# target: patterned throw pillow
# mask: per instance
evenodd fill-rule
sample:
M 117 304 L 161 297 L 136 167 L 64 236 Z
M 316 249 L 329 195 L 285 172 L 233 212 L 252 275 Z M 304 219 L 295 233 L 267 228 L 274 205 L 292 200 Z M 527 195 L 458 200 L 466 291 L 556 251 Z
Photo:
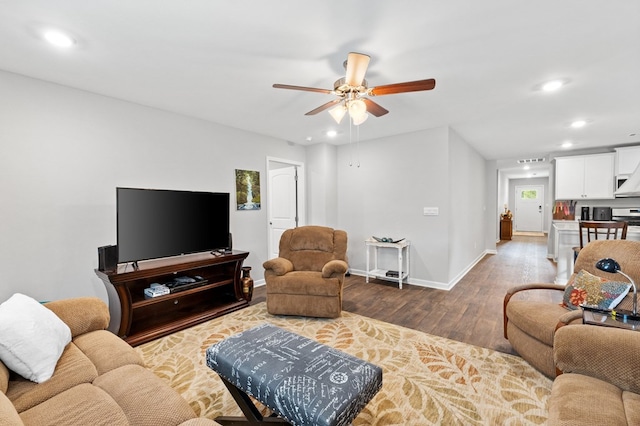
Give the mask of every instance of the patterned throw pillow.
M 628 293 L 631 287 L 630 283 L 610 281 L 604 278 L 593 275 L 586 270 L 582 270 L 574 276 L 567 285 L 564 293 L 562 306 L 572 310 L 578 309 L 583 304 L 591 307 L 605 310 L 609 310 L 616 307 Z

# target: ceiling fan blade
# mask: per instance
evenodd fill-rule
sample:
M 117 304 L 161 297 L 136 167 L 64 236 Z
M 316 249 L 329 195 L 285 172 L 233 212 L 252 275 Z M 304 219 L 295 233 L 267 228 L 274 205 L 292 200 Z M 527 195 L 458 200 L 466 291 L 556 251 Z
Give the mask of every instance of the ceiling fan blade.
M 366 98 L 362 98 L 366 105 L 367 112 L 377 117 L 379 117 L 388 113 L 389 111 L 384 108 L 375 102 L 371 100 Z
M 333 93 L 332 90 L 326 89 L 307 87 L 282 84 L 273 84 L 274 89 L 275 88 L 288 89 L 294 90 L 307 91 L 320 93 L 329 94 Z
M 342 100 L 340 99 L 337 99 L 330 101 L 306 113 L 305 115 L 314 115 L 329 108 L 334 105 L 339 104 Z
M 368 66 L 370 59 L 368 55 L 352 52 L 348 54 L 346 66 L 346 74 L 345 83 L 351 86 L 361 86 L 365 76 Z
M 424 79 L 426 80 L 421 80 L 409 82 L 392 84 L 374 87 L 369 90 L 368 94 L 372 96 L 377 96 L 400 93 L 417 91 L 432 90 L 436 85 L 435 79 Z

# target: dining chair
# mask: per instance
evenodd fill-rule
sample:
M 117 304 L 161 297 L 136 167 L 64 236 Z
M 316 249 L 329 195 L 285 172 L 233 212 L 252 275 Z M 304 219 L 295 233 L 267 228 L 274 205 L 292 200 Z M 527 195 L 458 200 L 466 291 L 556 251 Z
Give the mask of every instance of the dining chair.
M 579 235 L 580 247 L 573 247 L 574 255 L 574 263 L 581 249 L 587 244 L 593 240 L 626 239 L 628 224 L 626 221 L 579 221 Z

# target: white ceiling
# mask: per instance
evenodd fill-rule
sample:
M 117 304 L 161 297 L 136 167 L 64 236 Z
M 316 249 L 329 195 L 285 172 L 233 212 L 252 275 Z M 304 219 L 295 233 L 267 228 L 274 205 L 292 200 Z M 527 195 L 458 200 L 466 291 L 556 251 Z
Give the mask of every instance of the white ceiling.
M 488 159 L 531 158 L 558 151 L 563 140 L 573 140 L 575 149 L 622 145 L 640 141 L 640 1 L 634 0 L 420 0 L 382 1 L 326 0 L 311 2 L 296 0 L 102 0 L 0 0 L 0 69 L 235 127 L 301 144 L 324 142 L 340 144 L 349 142 L 349 128 L 346 120 L 338 127 L 326 111 L 312 117 L 303 114 L 332 99 L 331 95 L 271 88 L 273 82 L 332 89 L 334 81 L 344 75 L 343 61 L 351 50 L 372 56 L 366 78 L 371 86 L 430 78 L 438 81 L 435 90 L 378 97 L 374 100 L 391 112 L 380 118 L 372 117 L 359 128 L 360 141 L 449 125 Z M 69 31 L 78 45 L 65 51 L 48 46 L 41 38 L 41 30 L 52 27 Z M 570 82 L 558 92 L 546 93 L 536 90 L 540 83 L 560 77 Z M 571 129 L 568 124 L 581 117 L 590 123 L 582 129 Z M 324 133 L 331 128 L 339 131 L 338 137 L 330 141 Z

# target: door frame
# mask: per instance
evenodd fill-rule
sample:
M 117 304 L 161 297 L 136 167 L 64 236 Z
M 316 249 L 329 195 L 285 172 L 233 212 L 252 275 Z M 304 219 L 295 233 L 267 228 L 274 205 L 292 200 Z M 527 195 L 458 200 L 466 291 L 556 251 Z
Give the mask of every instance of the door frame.
M 297 188 L 297 198 L 296 198 L 298 217 L 298 226 L 304 226 L 306 223 L 306 191 L 305 166 L 303 162 L 267 156 L 266 159 L 266 165 L 267 183 L 266 187 L 267 221 L 267 253 L 269 253 L 272 246 L 270 227 L 272 198 L 271 187 L 268 176 L 271 169 L 275 169 L 275 163 L 297 167 L 298 171 Z

